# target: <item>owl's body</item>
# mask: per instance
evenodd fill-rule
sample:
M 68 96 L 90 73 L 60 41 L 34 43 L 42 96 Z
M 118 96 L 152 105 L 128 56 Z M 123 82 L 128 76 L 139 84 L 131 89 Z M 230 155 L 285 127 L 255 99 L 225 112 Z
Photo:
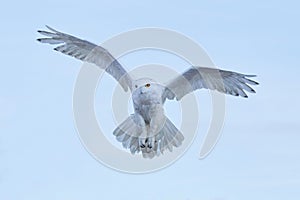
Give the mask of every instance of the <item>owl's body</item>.
M 177 147 L 180 146 L 184 138 L 182 134 L 165 115 L 163 106 L 164 102 L 163 95 L 165 87 L 148 78 L 142 78 L 144 79 L 139 79 L 134 82 L 134 88 L 132 91 L 132 97 L 134 109 L 134 113 L 129 117 L 114 131 L 114 135 L 117 137 L 118 141 L 122 142 L 123 147 L 130 149 L 131 153 L 135 154 L 141 151 L 143 156 L 143 157 L 150 158 L 160 155 L 167 149 L 172 150 L 173 146 Z

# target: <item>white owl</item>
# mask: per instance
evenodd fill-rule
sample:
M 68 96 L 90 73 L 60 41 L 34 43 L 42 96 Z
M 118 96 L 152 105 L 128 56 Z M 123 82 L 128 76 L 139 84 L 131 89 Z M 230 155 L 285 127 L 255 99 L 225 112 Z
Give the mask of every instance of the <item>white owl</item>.
M 55 50 L 79 59 L 85 62 L 92 63 L 103 69 L 117 80 L 125 91 L 131 90 L 134 109 L 134 113 L 130 115 L 127 119 L 116 128 L 113 133 L 118 141 L 121 142 L 124 148 L 129 149 L 132 154 L 141 152 L 144 158 L 152 158 L 161 154 L 166 150 L 172 151 L 173 147 L 177 147 L 181 145 L 184 139 L 183 135 L 164 114 L 164 104 L 167 99 L 171 100 L 175 99 L 178 101 L 185 95 L 195 90 L 203 88 L 217 91 L 236 96 L 248 97 L 244 91 L 256 93 L 249 85 L 258 85 L 258 83 L 248 78 L 256 76 L 254 75 L 247 75 L 239 73 L 217 69 L 193 66 L 181 75 L 173 79 L 165 86 L 149 78 L 145 78 L 134 80 L 111 54 L 107 50 L 102 47 L 89 42 L 61 32 L 47 26 L 50 31 L 37 31 L 41 34 L 48 37 L 36 39 L 40 42 L 57 45 L 54 49 Z

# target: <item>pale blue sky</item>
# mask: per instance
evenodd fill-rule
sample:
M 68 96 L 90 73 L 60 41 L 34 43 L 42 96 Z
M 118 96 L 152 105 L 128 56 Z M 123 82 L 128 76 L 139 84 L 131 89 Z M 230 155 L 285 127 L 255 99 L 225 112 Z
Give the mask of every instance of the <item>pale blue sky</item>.
M 87 0 L 82 2 L 53 0 L 49 1 L 7 1 L 2 3 L 0 10 L 1 32 L 1 47 L 0 54 L 2 59 L 0 79 L 0 200 L 24 200 L 139 199 L 163 199 L 242 200 L 265 199 L 280 200 L 284 199 L 295 200 L 300 198 L 300 147 L 299 122 L 300 102 L 299 59 L 300 34 L 299 21 L 299 3 L 295 1 L 254 1 L 216 0 L 192 2 L 188 1 L 127 1 L 122 2 Z M 77 135 L 73 119 L 72 106 L 73 87 L 80 68 L 80 62 L 53 51 L 50 46 L 39 44 L 35 40 L 38 36 L 36 30 L 44 27 L 45 23 L 60 30 L 99 43 L 115 34 L 140 27 L 158 27 L 176 30 L 190 37 L 204 47 L 218 67 L 237 71 L 256 74 L 261 85 L 256 88 L 257 94 L 246 99 L 227 97 L 226 119 L 222 137 L 213 152 L 204 160 L 198 160 L 199 149 L 205 128 L 200 129 L 199 136 L 184 156 L 171 166 L 155 173 L 143 175 L 132 175 L 120 173 L 103 166 L 91 157 L 83 147 Z M 121 62 L 130 69 L 137 65 L 153 62 L 164 62 L 174 65 L 175 70 L 182 71 L 189 66 L 171 56 L 154 52 L 142 52 L 122 57 Z M 208 93 L 202 90 L 199 94 L 202 118 L 204 122 L 210 119 Z

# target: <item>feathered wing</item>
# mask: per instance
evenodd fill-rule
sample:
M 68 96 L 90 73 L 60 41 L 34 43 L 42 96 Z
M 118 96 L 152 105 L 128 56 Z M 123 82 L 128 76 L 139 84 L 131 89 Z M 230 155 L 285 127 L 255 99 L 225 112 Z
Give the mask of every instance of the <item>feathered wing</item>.
M 46 43 L 54 45 L 59 45 L 53 49 L 60 52 L 65 54 L 76 58 L 83 61 L 94 64 L 105 70 L 118 81 L 125 91 L 132 88 L 132 79 L 130 76 L 117 60 L 105 49 L 102 47 L 94 44 L 85 40 L 82 40 L 73 36 L 60 32 L 48 26 L 46 26 L 50 31 L 45 31 L 39 30 L 38 32 L 43 35 L 48 37 L 46 38 L 42 38 L 36 39 L 42 43 Z
M 228 94 L 236 96 L 248 97 L 245 91 L 252 93 L 255 93 L 255 90 L 248 85 L 258 85 L 258 83 L 250 79 L 251 77 L 255 77 L 255 75 L 247 75 L 235 72 L 222 70 L 213 68 L 197 67 L 192 67 L 182 74 L 174 79 L 166 85 L 166 88 L 163 94 L 163 99 L 173 99 L 176 97 L 177 100 L 179 100 L 184 96 L 189 93 L 195 90 L 203 88 L 212 90 L 216 90 L 222 93 Z

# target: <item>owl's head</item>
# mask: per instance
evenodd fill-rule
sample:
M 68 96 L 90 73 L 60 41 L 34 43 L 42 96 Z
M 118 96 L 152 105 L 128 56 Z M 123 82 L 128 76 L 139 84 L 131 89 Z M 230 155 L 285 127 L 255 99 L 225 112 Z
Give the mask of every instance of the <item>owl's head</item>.
M 157 82 L 152 79 L 148 78 L 140 78 L 142 79 L 138 79 L 133 82 L 133 90 L 135 90 L 141 88 L 145 88 L 150 89 L 152 85 L 156 83 Z

